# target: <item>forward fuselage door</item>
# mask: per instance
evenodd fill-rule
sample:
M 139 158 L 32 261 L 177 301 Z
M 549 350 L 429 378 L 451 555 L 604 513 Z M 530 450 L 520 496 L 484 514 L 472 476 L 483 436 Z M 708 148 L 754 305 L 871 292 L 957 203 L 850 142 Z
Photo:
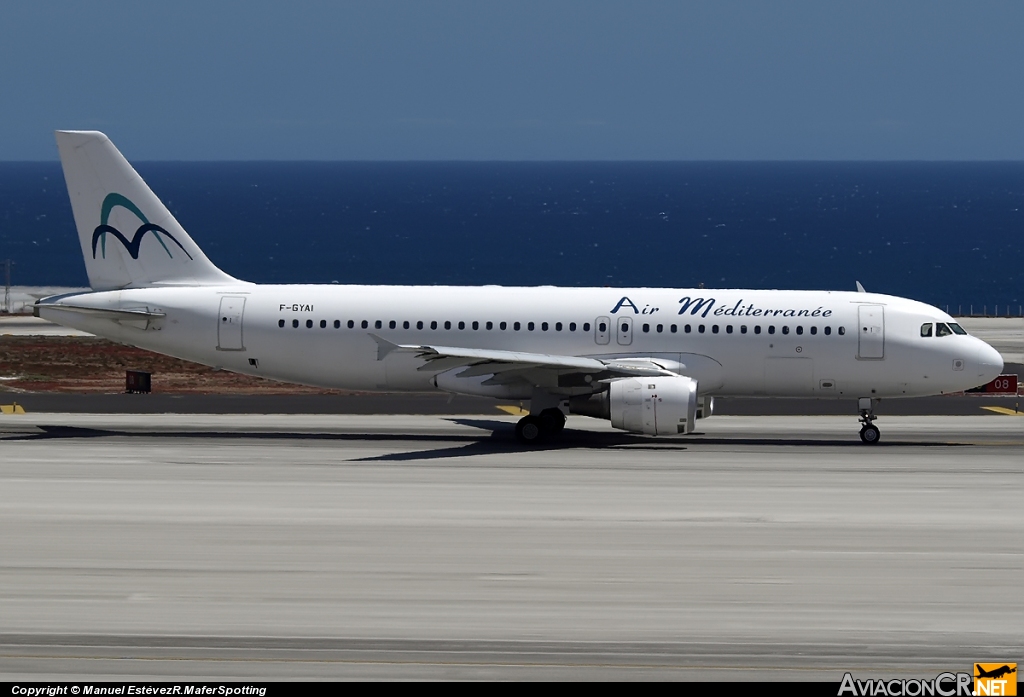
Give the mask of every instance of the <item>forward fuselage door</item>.
M 233 351 L 239 351 L 244 350 L 243 335 L 243 319 L 245 298 L 236 296 L 225 296 L 221 298 L 218 319 L 218 350 Z
M 633 328 L 632 318 L 626 317 L 620 317 L 615 319 L 617 335 L 617 340 L 620 345 L 630 345 L 632 342 L 632 326 Z
M 858 329 L 858 359 L 884 359 L 884 307 L 880 305 L 861 305 L 858 309 L 859 322 Z
M 605 345 L 610 343 L 611 331 L 611 320 L 607 317 L 598 317 L 595 321 L 595 342 L 600 345 Z

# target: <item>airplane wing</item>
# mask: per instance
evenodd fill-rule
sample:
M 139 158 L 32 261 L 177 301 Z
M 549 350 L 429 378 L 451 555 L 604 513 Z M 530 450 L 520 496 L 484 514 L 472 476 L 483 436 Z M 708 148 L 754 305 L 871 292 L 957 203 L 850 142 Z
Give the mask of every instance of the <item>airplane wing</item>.
M 482 384 L 505 384 L 524 381 L 536 384 L 556 384 L 561 387 L 582 387 L 595 382 L 621 377 L 639 377 L 677 375 L 651 358 L 608 359 L 487 349 L 475 349 L 429 345 L 398 345 L 371 333 L 372 338 L 378 343 L 378 361 L 395 352 L 412 353 L 425 361 L 418 371 L 441 373 L 461 367 L 466 367 L 456 376 L 462 378 L 493 376 Z

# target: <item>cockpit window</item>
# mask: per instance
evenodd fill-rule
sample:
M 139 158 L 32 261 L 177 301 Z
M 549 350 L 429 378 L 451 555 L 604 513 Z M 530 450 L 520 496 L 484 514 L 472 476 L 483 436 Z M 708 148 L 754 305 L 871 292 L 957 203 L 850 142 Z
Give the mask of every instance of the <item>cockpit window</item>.
M 949 323 L 950 328 L 952 329 L 955 334 L 960 335 L 967 335 L 967 332 L 959 324 L 955 323 Z
M 932 323 L 926 323 L 921 326 L 920 333 L 921 337 L 931 337 L 933 332 L 932 331 L 932 327 L 933 327 Z
M 953 332 L 946 323 L 936 323 L 936 336 L 941 337 L 951 335 Z

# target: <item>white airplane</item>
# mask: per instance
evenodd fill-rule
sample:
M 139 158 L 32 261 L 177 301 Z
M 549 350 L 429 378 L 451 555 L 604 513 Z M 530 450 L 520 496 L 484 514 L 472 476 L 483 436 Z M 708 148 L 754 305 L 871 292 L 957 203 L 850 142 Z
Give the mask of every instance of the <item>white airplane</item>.
M 804 397 L 857 400 L 863 443 L 878 442 L 874 410 L 879 399 L 943 394 L 968 389 L 995 379 L 1004 366 L 999 352 L 969 334 L 940 309 L 912 300 L 867 292 L 610 288 L 301 285 L 258 285 L 234 279 L 211 262 L 103 133 L 59 130 L 57 141 L 92 291 L 48 297 L 37 302 L 36 313 L 43 318 L 130 345 L 235 372 L 327 388 L 388 391 L 439 391 L 530 402 L 530 413 L 518 422 L 515 435 L 526 444 L 558 435 L 569 412 L 610 420 L 613 427 L 641 435 L 691 434 L 697 419 L 712 414 L 714 396 Z

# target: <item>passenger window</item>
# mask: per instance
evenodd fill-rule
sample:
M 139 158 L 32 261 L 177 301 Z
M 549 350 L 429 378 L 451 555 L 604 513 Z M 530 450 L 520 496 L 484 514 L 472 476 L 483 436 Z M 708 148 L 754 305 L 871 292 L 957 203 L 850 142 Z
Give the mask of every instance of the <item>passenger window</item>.
M 955 323 L 949 323 L 950 328 L 952 329 L 955 334 L 960 335 L 967 335 L 967 332 L 959 324 Z
M 704 332 L 705 334 L 705 325 L 702 324 L 698 326 L 698 332 L 703 334 Z
M 306 327 L 308 328 L 312 328 L 313 326 L 313 320 L 309 319 L 306 322 Z
M 576 330 L 576 323 L 570 321 L 569 326 L 569 331 L 571 332 L 575 332 Z
M 932 323 L 926 323 L 921 326 L 920 333 L 920 337 L 931 337 L 933 332 L 933 327 Z
M 719 333 L 719 324 L 718 326 L 717 324 L 712 326 L 712 333 L 717 334 Z
M 582 331 L 585 332 L 589 332 L 590 330 L 590 324 L 591 323 L 587 322 L 583 324 Z
M 673 333 L 677 333 L 677 326 L 676 324 L 672 324 L 671 326 L 670 324 L 670 332 Z
M 840 326 L 838 329 L 838 334 L 841 335 L 845 335 L 845 327 Z
M 374 327 L 377 329 L 381 329 L 382 327 L 382 323 L 380 320 L 376 320 L 374 324 Z
M 444 324 L 444 329 L 446 330 L 450 330 L 451 328 L 451 321 L 445 321 Z
M 775 333 L 775 329 L 774 325 L 769 325 L 768 328 L 768 334 L 772 335 Z
M 397 324 L 395 320 L 391 320 L 389 323 L 389 328 L 391 329 L 395 329 L 397 326 Z
M 810 334 L 812 335 L 816 335 L 817 333 L 817 327 L 815 326 L 811 326 L 810 329 Z
M 742 334 L 746 334 L 748 330 L 746 325 L 740 325 L 740 333 Z
M 688 324 L 684 326 L 684 332 L 687 333 L 691 333 L 692 330 L 691 325 Z
M 487 321 L 485 327 L 487 331 L 493 330 L 493 322 L 491 321 Z
M 782 334 L 787 335 L 791 332 L 790 331 L 788 325 L 784 325 L 782 328 Z
M 629 325 L 627 323 L 623 323 L 621 326 L 621 331 L 623 334 L 628 333 L 629 329 Z M 648 329 L 643 330 L 648 332 L 649 328 L 649 326 Z
M 535 327 L 535 326 L 534 322 L 530 321 L 532 322 L 528 322 L 527 327 L 528 331 L 533 331 Z
M 557 322 L 555 325 L 555 331 L 562 331 L 562 329 L 563 327 L 561 322 Z
M 760 325 L 755 325 L 754 328 L 754 332 L 755 334 L 759 334 L 761 333 L 761 329 Z
M 936 323 L 936 336 L 941 337 L 951 335 L 953 333 L 949 326 L 944 323 Z
M 408 321 L 403 321 L 403 329 L 409 329 L 410 327 L 410 322 Z
M 354 320 L 348 320 L 347 325 L 348 328 L 350 329 L 354 328 Z
M 465 322 L 463 321 L 459 321 L 458 324 L 458 329 L 460 330 L 464 330 L 465 328 Z
M 797 326 L 796 329 L 796 334 L 798 335 L 802 335 L 803 333 L 803 327 L 801 326 Z
M 547 322 L 543 322 L 541 325 L 541 330 L 544 331 L 548 331 L 548 324 Z
M 645 333 L 649 333 L 650 331 L 650 325 L 645 323 L 642 327 L 642 331 Z M 627 332 L 628 330 L 628 325 L 624 324 L 623 325 L 623 332 Z
M 298 328 L 299 326 L 299 320 L 297 319 L 293 319 L 292 324 L 293 328 Z
M 285 321 L 284 319 L 280 319 L 278 324 L 279 328 L 283 328 L 285 325 Z
M 479 328 L 479 322 L 477 321 L 473 321 L 471 326 L 473 330 L 478 330 Z
M 824 333 L 826 336 L 831 335 L 831 327 L 827 326 L 824 329 Z
M 503 321 L 499 323 L 499 326 L 500 330 L 505 331 L 507 328 L 507 323 Z
M 658 333 L 662 333 L 663 331 L 663 325 L 659 324 L 656 327 L 657 334 Z
M 438 328 L 438 323 L 435 319 L 435 321 L 431 321 L 430 325 L 430 329 L 435 330 Z
M 326 328 L 327 324 L 326 320 L 321 320 L 320 323 L 320 328 Z
M 416 326 L 416 327 L 418 330 L 422 330 L 424 325 L 423 321 L 417 321 Z
M 334 321 L 333 325 L 335 329 L 339 329 L 341 325 L 341 324 L 340 320 L 334 320 Z
M 726 325 L 726 333 L 728 334 L 732 334 L 733 332 L 733 326 L 731 325 Z
M 607 331 L 607 327 L 606 323 L 602 322 L 598 325 L 598 331 L 603 332 Z
M 518 323 L 518 321 L 514 323 L 513 326 L 514 331 L 519 331 L 521 326 L 519 321 Z

